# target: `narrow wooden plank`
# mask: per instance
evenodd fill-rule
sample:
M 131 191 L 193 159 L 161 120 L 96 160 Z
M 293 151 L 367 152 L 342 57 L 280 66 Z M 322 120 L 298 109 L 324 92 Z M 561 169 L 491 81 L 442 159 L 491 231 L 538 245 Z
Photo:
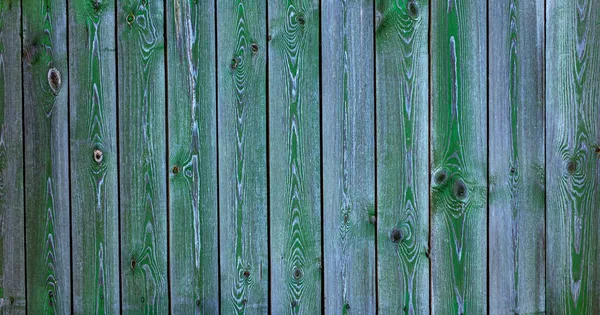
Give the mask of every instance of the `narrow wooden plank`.
M 71 272 L 69 175 L 68 110 L 67 22 L 67 8 L 64 0 L 50 0 L 40 1 L 24 0 L 22 4 L 23 28 L 23 47 L 22 64 L 23 72 L 25 165 L 26 231 L 26 253 L 27 312 L 32 314 L 49 313 L 71 313 Z
M 437 0 L 432 2 L 431 15 L 431 144 L 431 180 L 430 196 L 431 206 L 431 264 L 432 312 L 443 314 L 481 314 L 487 312 L 487 153 L 487 57 L 486 47 L 487 33 L 486 18 L 487 2 L 482 0 L 460 1 Z
M 21 43 L 20 33 L 21 27 L 21 7 L 19 1 L 1 0 L 0 5 L 0 314 L 25 314 L 25 281 L 24 218 L 23 179 L 23 147 L 22 124 L 22 98 Z
M 118 313 L 120 309 L 118 200 L 116 133 L 116 74 L 115 9 L 114 2 L 77 0 L 69 2 L 69 66 L 71 83 L 70 88 L 70 144 L 72 201 L 73 301 L 73 312 L 78 313 Z
M 165 87 L 163 23 L 164 19 L 163 2 L 158 0 L 119 0 L 117 4 L 118 50 L 118 79 L 119 151 L 121 243 L 121 280 L 122 312 L 168 313 L 167 242 L 166 168 Z
M 489 229 L 489 309 L 491 314 L 502 314 L 513 313 L 520 314 L 543 313 L 545 309 L 545 278 L 544 235 L 545 231 L 544 138 L 543 68 L 544 28 L 544 0 L 524 1 L 490 1 L 489 18 L 489 68 L 490 74 L 489 137 Z
M 169 133 L 169 166 L 171 170 L 169 191 L 170 237 L 171 311 L 175 314 L 205 313 L 210 314 L 219 314 L 218 260 L 217 189 L 216 129 L 215 20 L 214 0 L 195 1 L 176 0 L 167 2 L 168 61 Z
M 378 0 L 376 4 L 376 38 L 377 172 L 378 308 L 382 314 L 428 314 L 430 301 L 429 294 L 429 206 L 428 188 L 429 182 L 429 149 L 428 126 L 429 116 L 428 99 L 428 25 L 429 9 L 427 1 L 412 1 Z
M 268 289 L 269 273 L 267 217 L 266 104 L 266 1 L 262 0 L 217 1 L 218 139 L 219 168 L 220 258 L 221 283 L 220 296 L 221 314 L 262 314 L 268 312 Z
M 374 314 L 376 307 L 375 287 L 376 283 L 375 238 L 375 220 L 374 113 L 374 93 L 373 63 L 365 62 L 374 58 L 373 24 L 373 1 L 322 1 L 322 76 L 327 79 L 322 81 L 323 97 L 323 154 L 323 224 L 325 300 L 324 310 L 326 314 L 343 313 L 350 311 L 354 314 Z
M 547 143 L 546 147 L 547 167 L 547 235 L 546 310 L 558 314 L 600 314 L 600 218 L 600 140 L 600 52 L 600 3 L 591 1 L 564 1 L 548 0 L 546 11 L 546 51 Z

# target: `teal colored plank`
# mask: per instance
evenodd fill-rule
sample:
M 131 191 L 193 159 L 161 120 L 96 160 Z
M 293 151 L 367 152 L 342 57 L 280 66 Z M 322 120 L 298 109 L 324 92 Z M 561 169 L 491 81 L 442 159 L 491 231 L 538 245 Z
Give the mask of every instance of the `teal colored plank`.
M 428 129 L 429 116 L 428 99 L 428 29 L 429 9 L 427 1 L 396 1 L 378 0 L 376 4 L 376 44 L 377 174 L 378 308 L 382 314 L 428 314 L 430 301 L 429 288 L 429 231 L 428 162 L 429 136 Z
M 199 1 L 177 0 L 167 2 L 168 71 L 169 121 L 169 152 L 170 184 L 169 188 L 170 238 L 170 282 L 171 310 L 174 314 L 185 314 L 198 313 L 215 314 L 219 312 L 218 251 L 217 196 L 216 119 L 216 101 L 215 36 L 214 1 Z
M 430 191 L 431 213 L 431 308 L 433 313 L 448 314 L 481 314 L 487 312 L 487 154 L 487 41 L 486 1 L 480 0 L 458 1 L 437 0 L 432 2 L 431 13 L 431 113 L 431 187 Z
M 166 196 L 167 170 L 166 161 L 165 86 L 163 22 L 164 22 L 163 2 L 151 0 L 118 0 L 117 5 L 118 67 L 119 167 L 120 180 L 121 276 L 122 311 L 126 313 L 140 313 L 163 314 L 168 312 L 169 301 L 167 267 L 167 211 Z
M 65 314 L 71 312 L 71 270 L 69 177 L 68 106 L 67 26 L 66 22 L 67 12 L 66 4 L 64 0 L 40 1 L 25 0 L 22 4 L 23 44 L 22 64 L 23 72 L 25 167 L 26 256 L 27 312 L 31 314 L 54 313 Z
M 324 313 L 329 314 L 349 312 L 355 314 L 375 314 L 376 305 L 375 220 L 374 113 L 374 77 L 373 64 L 365 61 L 374 59 L 373 22 L 373 1 L 326 1 L 322 3 L 322 55 L 323 77 L 328 79 L 322 81 L 323 97 L 322 112 L 323 120 L 323 197 L 324 201 L 323 220 L 325 302 Z
M 600 314 L 600 213 L 600 109 L 599 105 L 600 75 L 600 3 L 589 1 L 585 2 L 572 0 L 566 1 L 548 0 L 546 4 L 546 92 L 547 108 L 546 117 L 547 135 L 546 152 L 547 164 L 546 255 L 546 310 L 554 314 Z
M 218 125 L 220 244 L 220 296 L 221 314 L 262 314 L 268 312 L 268 289 L 269 275 L 267 219 L 266 106 L 266 2 L 262 0 L 217 1 L 217 54 L 218 90 Z

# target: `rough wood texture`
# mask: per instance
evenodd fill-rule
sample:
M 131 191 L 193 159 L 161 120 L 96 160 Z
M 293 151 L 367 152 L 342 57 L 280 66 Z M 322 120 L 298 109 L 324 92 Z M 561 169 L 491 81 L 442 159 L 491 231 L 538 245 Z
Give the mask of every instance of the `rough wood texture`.
M 21 23 L 21 9 L 19 1 L 1 0 L 0 5 L 0 314 L 25 314 L 25 270 L 24 229 L 23 168 L 22 107 L 21 41 L 20 35 Z
M 428 100 L 428 1 L 412 1 L 378 0 L 376 4 L 376 40 L 377 166 L 378 294 L 378 309 L 384 314 L 429 314 L 429 246 L 428 151 L 429 147 L 428 128 L 429 115 Z
M 119 0 L 117 4 L 118 52 L 119 149 L 120 199 L 122 312 L 168 313 L 167 240 L 166 169 L 165 86 L 163 23 L 163 2 L 156 0 Z
M 443 314 L 481 314 L 487 312 L 487 153 L 487 123 L 486 16 L 487 2 L 482 0 L 456 1 L 434 0 L 431 9 L 431 71 L 431 187 L 430 191 L 431 213 L 431 260 L 432 312 Z
M 186 314 L 199 313 L 214 314 L 219 313 L 218 250 L 217 197 L 216 118 L 215 23 L 214 1 L 199 1 L 177 0 L 167 2 L 168 69 L 169 123 L 169 154 L 170 184 L 169 188 L 170 238 L 171 311 L 175 314 Z
M 118 313 L 120 309 L 118 202 L 116 131 L 116 89 L 115 36 L 115 8 L 113 2 L 95 2 L 86 0 L 69 1 L 69 21 L 70 119 L 70 144 L 72 199 L 73 300 L 73 312 L 78 313 Z
M 520 314 L 543 313 L 545 309 L 545 264 L 544 235 L 545 231 L 544 126 L 543 52 L 544 42 L 544 0 L 526 1 L 490 1 L 490 18 L 489 59 L 490 83 L 489 96 L 489 153 L 489 229 L 489 310 L 491 314 L 502 314 L 513 313 Z
M 266 0 L 236 0 L 234 1 L 218 1 L 217 5 L 218 19 L 217 32 L 218 112 L 219 195 L 220 230 L 221 312 L 225 314 L 260 314 L 268 312 L 268 288 L 269 276 L 267 216 L 266 107 Z
M 547 158 L 547 234 L 546 311 L 558 314 L 600 314 L 600 213 L 600 137 L 600 109 L 598 101 L 600 97 L 600 3 L 591 1 L 565 1 L 547 0 L 546 80 L 547 112 L 546 116 L 547 136 L 546 154 Z
M 321 202 L 320 153 L 319 52 L 319 22 L 320 18 L 319 1 L 314 0 L 302 1 L 269 1 L 269 34 L 272 39 L 269 43 L 269 130 L 270 182 L 271 264 L 272 272 L 271 285 L 272 311 L 277 314 L 294 313 L 319 314 L 322 310 Z
M 67 9 L 64 0 L 52 0 L 39 1 L 27 0 L 22 2 L 23 30 L 23 45 L 22 66 L 23 70 L 25 166 L 26 230 L 26 253 L 27 311 L 32 314 L 49 313 L 71 313 L 70 227 L 69 179 L 68 106 L 67 27 L 66 21 Z
M 365 62 L 374 58 L 373 23 L 373 1 L 344 0 L 344 1 L 322 1 L 322 55 L 323 77 L 328 79 L 322 81 L 323 95 L 322 113 L 323 117 L 323 196 L 324 202 L 323 217 L 325 301 L 324 310 L 326 314 L 342 313 L 365 314 L 374 314 L 376 307 L 375 223 L 374 112 L 374 92 L 373 63 Z

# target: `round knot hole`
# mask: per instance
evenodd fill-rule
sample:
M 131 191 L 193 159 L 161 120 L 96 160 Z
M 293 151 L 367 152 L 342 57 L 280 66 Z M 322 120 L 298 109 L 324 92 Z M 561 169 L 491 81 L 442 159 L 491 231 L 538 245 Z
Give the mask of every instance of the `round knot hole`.
M 132 25 L 135 19 L 133 12 L 130 12 L 128 16 L 127 17 L 127 21 L 128 25 Z
M 577 163 L 574 161 L 569 161 L 567 164 L 567 170 L 570 174 L 574 174 L 576 172 L 577 168 Z
M 174 167 L 173 165 L 172 172 L 174 175 L 175 175 L 179 173 L 179 169 L 177 165 L 175 165 Z
M 247 270 L 246 269 L 243 273 L 243 275 L 246 279 L 247 278 L 250 276 L 250 272 Z
M 468 195 L 467 187 L 465 183 L 461 180 L 457 180 L 454 184 L 453 189 L 454 194 L 457 199 L 462 200 L 466 199 Z
M 396 227 L 391 231 L 390 236 L 390 240 L 394 243 L 398 243 L 402 240 L 403 236 L 402 231 L 398 228 Z
M 409 15 L 413 18 L 413 19 L 418 17 L 419 13 L 419 8 L 417 4 L 414 0 L 412 0 L 407 3 Z
M 305 23 L 305 19 L 303 15 L 298 15 L 297 17 L 297 21 L 300 25 L 304 25 Z
M 446 182 L 448 176 L 446 171 L 444 170 L 439 170 L 434 176 L 434 180 L 435 184 L 440 185 Z
M 103 159 L 103 152 L 101 150 L 97 149 L 95 149 L 93 153 L 94 160 L 98 163 L 101 163 Z
M 293 278 L 297 280 L 299 280 L 302 276 L 302 272 L 299 268 L 295 268 L 293 272 Z

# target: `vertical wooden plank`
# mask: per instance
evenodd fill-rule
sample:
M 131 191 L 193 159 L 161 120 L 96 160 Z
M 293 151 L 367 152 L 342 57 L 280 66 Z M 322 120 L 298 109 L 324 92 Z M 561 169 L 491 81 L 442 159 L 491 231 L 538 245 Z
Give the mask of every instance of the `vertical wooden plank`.
M 64 0 L 48 0 L 42 1 L 24 0 L 22 4 L 23 26 L 23 49 L 22 66 L 23 70 L 25 166 L 26 228 L 26 255 L 27 311 L 32 314 L 47 313 L 71 313 L 70 228 L 68 119 L 68 87 L 66 5 Z
M 219 187 L 221 290 L 221 313 L 226 314 L 260 314 L 268 312 L 268 283 L 269 279 L 267 217 L 266 104 L 266 1 L 262 0 L 217 1 L 218 142 L 219 166 Z
M 559 314 L 600 314 L 600 254 L 599 250 L 600 232 L 600 159 L 600 109 L 598 101 L 600 97 L 600 12 L 600 3 L 591 1 L 562 1 L 548 0 L 546 11 L 547 30 L 546 53 L 547 143 L 546 149 L 547 163 L 547 249 L 546 310 Z
M 490 1 L 489 18 L 489 62 L 490 79 L 489 128 L 490 132 L 489 143 L 489 229 L 489 290 L 490 314 L 519 313 L 543 313 L 545 309 L 545 277 L 544 236 L 545 231 L 544 142 L 543 64 L 544 30 L 544 1 L 511 1 Z
M 271 38 L 269 45 L 269 107 L 270 188 L 271 262 L 272 274 L 271 285 L 272 311 L 277 314 L 290 313 L 318 314 L 322 311 L 321 200 L 320 165 L 320 133 L 319 56 L 320 15 L 319 0 L 289 1 L 269 1 L 269 34 Z
M 428 48 L 427 42 L 429 9 L 427 1 L 412 1 L 378 0 L 376 4 L 376 29 L 377 161 L 377 192 L 378 206 L 377 210 L 378 250 L 378 308 L 384 314 L 400 313 L 415 314 L 429 314 L 429 295 L 429 206 L 428 189 L 429 185 L 428 124 L 429 119 Z
M 163 22 L 163 2 L 158 0 L 118 0 L 117 5 L 118 51 L 119 151 L 121 243 L 122 312 L 168 313 L 167 241 L 166 202 L 166 175 L 165 84 Z
M 19 314 L 25 314 L 24 225 L 23 172 L 22 101 L 21 46 L 20 32 L 21 28 L 21 6 L 19 1 L 1 0 L 0 5 L 0 313 Z
M 169 191 L 170 235 L 171 311 L 175 314 L 205 313 L 214 314 L 219 312 L 218 262 L 217 187 L 216 128 L 215 23 L 214 0 L 195 1 L 176 0 L 167 2 L 168 70 L 169 122 L 169 166 L 171 170 Z
M 432 312 L 444 314 L 480 314 L 487 312 L 487 153 L 487 58 L 486 45 L 487 33 L 486 18 L 487 2 L 482 0 L 456 1 L 436 0 L 432 2 L 431 17 L 431 152 L 431 260 Z
M 375 241 L 374 118 L 374 92 L 373 63 L 365 62 L 374 58 L 373 24 L 373 1 L 322 1 L 322 55 L 323 77 L 328 79 L 322 81 L 323 97 L 323 197 L 324 201 L 323 220 L 325 303 L 324 308 L 326 314 L 350 312 L 358 314 L 374 314 L 376 307 L 375 287 L 376 283 Z

